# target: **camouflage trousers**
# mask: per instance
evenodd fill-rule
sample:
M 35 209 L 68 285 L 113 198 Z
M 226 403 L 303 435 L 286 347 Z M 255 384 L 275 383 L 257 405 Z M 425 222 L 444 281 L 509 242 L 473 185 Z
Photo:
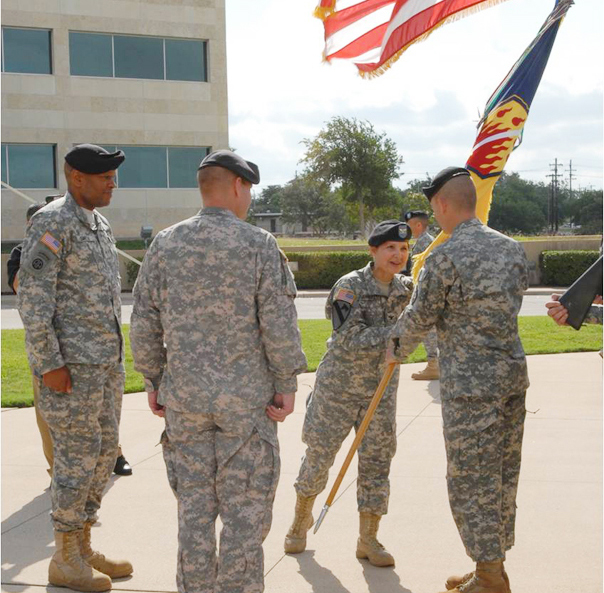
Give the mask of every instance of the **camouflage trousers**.
M 525 393 L 499 398 L 459 397 L 442 400 L 445 442 L 447 457 L 447 481 L 451 510 L 467 553 L 475 562 L 492 561 L 506 557 L 504 553 L 513 546 L 515 534 L 516 499 L 521 461 L 521 452 L 525 415 Z
M 303 429 L 302 439 L 307 447 L 294 487 L 297 493 L 303 496 L 317 495 L 324 490 L 328 480 L 328 473 L 343 442 L 352 428 L 357 431 L 365 415 L 373 394 L 370 389 L 366 398 L 347 398 L 345 393 L 337 395 L 330 391 L 315 388 L 309 399 Z M 391 462 L 396 450 L 396 389 L 398 382 L 398 373 L 392 380 L 377 408 L 358 450 L 357 511 L 383 515 L 387 513 L 390 488 L 389 475 Z
M 52 437 L 54 460 L 51 490 L 52 511 L 51 515 L 54 529 L 58 531 L 69 531 L 81 529 L 85 522 L 95 522 L 105 488 L 114 468 L 118 443 L 119 423 L 125 377 L 124 366 L 120 363 L 109 365 L 68 364 L 72 383 L 72 393 L 67 394 L 55 392 L 42 384 L 40 389 L 39 410 L 48 425 Z
M 437 333 L 436 328 L 433 327 L 426 335 L 423 342 L 426 352 L 428 360 L 433 360 L 438 358 L 438 352 Z
M 166 412 L 166 430 L 162 437 L 163 452 L 170 484 L 178 502 L 178 537 L 177 586 L 180 593 L 261 593 L 264 589 L 264 571 L 262 543 L 269 531 L 272 520 L 272 509 L 280 468 L 275 423 L 267 418 L 264 409 L 216 414 L 181 413 L 167 407 Z M 215 523 L 219 515 L 221 520 L 220 547 L 217 556 Z

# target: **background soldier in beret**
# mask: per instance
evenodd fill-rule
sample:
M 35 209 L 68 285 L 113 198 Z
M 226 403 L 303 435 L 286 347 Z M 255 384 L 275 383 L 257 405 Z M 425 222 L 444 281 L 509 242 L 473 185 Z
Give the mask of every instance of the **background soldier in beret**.
M 285 540 L 285 552 L 298 554 L 306 548 L 306 532 L 313 523 L 312 507 L 316 497 L 326 486 L 329 470 L 342 443 L 353 427 L 358 430 L 383 373 L 383 366 L 389 334 L 402 310 L 409 303 L 413 287 L 411 279 L 400 274 L 407 262 L 411 233 L 408 225 L 397 220 L 389 220 L 378 224 L 368 240 L 373 261 L 364 268 L 350 273 L 338 280 L 332 289 L 326 303 L 326 317 L 332 321 L 333 333 L 327 344 L 327 350 L 317 370 L 315 387 L 308 401 L 302 437 L 307 448 L 295 485 L 297 500 L 294 520 Z M 367 558 L 375 566 L 392 566 L 395 560 L 376 539 L 381 516 L 387 513 L 389 494 L 389 470 L 396 448 L 396 393 L 399 379 L 397 368 L 358 449 L 359 467 L 357 498 L 360 517 L 360 533 L 356 554 L 358 558 Z
M 413 262 L 413 258 L 426 250 L 433 241 L 435 237 L 428 233 L 429 215 L 423 211 L 418 210 L 406 212 L 404 218 L 412 232 L 413 237 L 416 241 L 412 249 L 411 256 L 408 261 L 407 272 L 411 273 Z M 427 365 L 425 369 L 417 373 L 414 373 L 410 376 L 415 380 L 439 380 L 438 349 L 436 329 L 434 327 L 426 336 L 423 341 L 427 356 Z
M 104 490 L 115 463 L 118 443 L 118 429 L 124 380 L 119 267 L 113 236 L 108 221 L 95 210 L 109 204 L 115 184 L 115 171 L 125 158 L 122 152 L 110 153 L 100 147 L 86 144 L 74 147 L 65 157 L 65 172 L 68 188 L 66 196 L 50 203 L 33 216 L 24 243 L 19 276 L 18 305 L 25 329 L 27 351 L 31 367 L 42 377 L 39 408 L 51 431 L 54 453 L 53 477 L 51 486 L 52 516 L 57 550 L 50 562 L 49 579 L 51 584 L 86 591 L 103 591 L 111 588 L 111 578 L 131 575 L 132 567 L 128 561 L 113 561 L 92 550 L 90 543 L 91 526 L 96 520 Z
M 306 359 L 302 351 L 294 301 L 297 290 L 286 260 L 272 235 L 245 222 L 251 199 L 251 186 L 259 181 L 258 167 L 227 150 L 212 153 L 202 161 L 197 175 L 204 207 L 197 215 L 158 233 L 148 251 L 134 289 L 134 303 L 130 336 L 136 369 L 144 375 L 151 410 L 167 421 L 162 443 L 169 481 L 178 501 L 179 544 L 177 582 L 179 592 L 212 593 L 259 592 L 263 590 L 263 541 L 270 529 L 273 502 L 279 474 L 279 459 L 276 421 L 283 421 L 293 410 L 298 374 L 306 370 Z M 223 524 L 218 557 L 216 553 L 215 521 L 219 514 Z
M 35 415 L 42 442 L 43 452 L 48 464 L 47 472 L 52 478 L 53 457 L 52 444 L 52 440 L 48 426 L 39 409 L 40 379 L 32 368 L 32 383 L 34 398 Z M 12 249 L 9 260 L 7 262 L 7 281 L 14 294 L 17 294 L 19 283 L 18 273 L 20 266 L 23 244 L 21 243 Z M 46 205 L 42 203 L 30 205 L 26 212 L 27 227 L 31 218 L 36 212 Z
M 433 326 L 438 332 L 442 409 L 447 462 L 447 482 L 451 509 L 467 553 L 476 563 L 475 571 L 463 577 L 450 577 L 445 587 L 455 593 L 509 593 L 509 582 L 503 566 L 506 552 L 513 546 L 517 493 L 525 412 L 525 393 L 529 384 L 525 357 L 518 333 L 517 317 L 528 282 L 527 262 L 522 247 L 515 241 L 483 225 L 475 216 L 476 191 L 467 169 L 451 167 L 439 173 L 424 191 L 431 203 L 436 219 L 444 232 L 451 235 L 447 242 L 436 248 L 426 260 L 409 306 L 400 317 L 392 334 L 391 352 L 387 361 L 403 361 Z

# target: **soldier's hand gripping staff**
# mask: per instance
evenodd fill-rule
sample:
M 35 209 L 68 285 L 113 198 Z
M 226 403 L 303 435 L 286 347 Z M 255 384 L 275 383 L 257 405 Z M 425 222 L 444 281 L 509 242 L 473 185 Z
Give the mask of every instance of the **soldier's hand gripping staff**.
M 412 291 L 412 280 L 400 274 L 407 262 L 411 232 L 407 225 L 397 220 L 388 220 L 377 225 L 368 240 L 373 262 L 342 277 L 332 288 L 326 304 L 326 317 L 332 321 L 333 331 L 327 345 L 327 350 L 317 370 L 315 387 L 308 401 L 302 437 L 307 447 L 295 486 L 297 497 L 294 520 L 286 537 L 284 547 L 287 553 L 299 553 L 306 548 L 306 535 L 313 522 L 312 507 L 316 497 L 326 486 L 329 470 L 342 443 L 352 428 L 359 430 L 382 375 L 388 337 L 398 316 L 409 302 Z M 395 419 L 398 366 L 358 449 L 359 469 L 357 499 L 360 516 L 360 533 L 356 553 L 358 558 L 368 558 L 371 563 L 378 566 L 394 565 L 394 559 L 377 540 L 378 524 L 388 509 L 390 464 L 396 448 L 396 430 Z

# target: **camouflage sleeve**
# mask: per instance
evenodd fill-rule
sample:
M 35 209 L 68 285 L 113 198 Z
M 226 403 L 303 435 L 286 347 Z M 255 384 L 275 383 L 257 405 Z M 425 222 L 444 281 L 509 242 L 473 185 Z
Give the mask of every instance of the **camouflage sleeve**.
M 402 362 L 417 346 L 428 332 L 436 323 L 444 309 L 447 295 L 453 284 L 456 276 L 455 269 L 452 263 L 444 254 L 436 252 L 431 254 L 426 261 L 421 271 L 409 305 L 405 309 L 396 323 L 390 337 L 393 347 L 395 358 Z
M 329 317 L 332 321 L 332 325 L 339 344 L 349 351 L 385 349 L 387 345 L 387 339 L 393 326 L 389 325 L 373 326 L 368 324 L 361 305 L 358 289 L 353 283 L 338 281 L 332 290 L 328 303 L 331 309 Z M 340 301 L 334 303 L 332 295 L 341 290 L 353 294 L 355 298 L 350 308 Z
M 586 317 L 583 322 L 584 323 L 592 324 L 596 324 L 603 325 L 603 305 L 592 305 L 589 310 Z
M 269 370 L 273 377 L 276 393 L 294 393 L 297 389 L 297 375 L 305 371 L 307 367 L 307 361 L 301 347 L 301 338 L 297 323 L 297 314 L 294 301 L 297 292 L 293 276 L 288 266 L 286 257 L 278 248 L 274 237 L 267 235 L 267 244 L 260 261 L 259 278 L 257 292 L 258 319 Z
M 164 344 L 164 330 L 161 322 L 160 311 L 162 287 L 162 281 L 157 236 L 148 250 L 133 289 L 133 310 L 131 318 L 130 335 L 130 340 L 135 370 L 142 373 L 144 377 L 152 381 L 154 386 L 158 386 L 166 364 L 166 350 Z
M 39 214 L 33 217 L 27 231 L 23 247 L 19 272 L 18 307 L 25 330 L 26 347 L 30 363 L 41 375 L 65 365 L 58 339 L 53 323 L 56 307 L 57 280 L 66 252 L 69 248 L 68 232 L 56 221 L 47 215 Z

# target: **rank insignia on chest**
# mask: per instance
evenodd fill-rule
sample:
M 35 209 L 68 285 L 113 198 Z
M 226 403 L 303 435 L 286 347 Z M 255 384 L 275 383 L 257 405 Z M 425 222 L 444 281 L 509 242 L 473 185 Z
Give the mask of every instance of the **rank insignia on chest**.
M 351 291 L 346 289 L 340 288 L 334 297 L 334 301 L 342 301 L 351 305 L 355 302 L 355 294 Z
M 41 237 L 40 242 L 53 252 L 56 256 L 62 245 L 60 241 L 55 238 L 48 232 L 47 232 Z

